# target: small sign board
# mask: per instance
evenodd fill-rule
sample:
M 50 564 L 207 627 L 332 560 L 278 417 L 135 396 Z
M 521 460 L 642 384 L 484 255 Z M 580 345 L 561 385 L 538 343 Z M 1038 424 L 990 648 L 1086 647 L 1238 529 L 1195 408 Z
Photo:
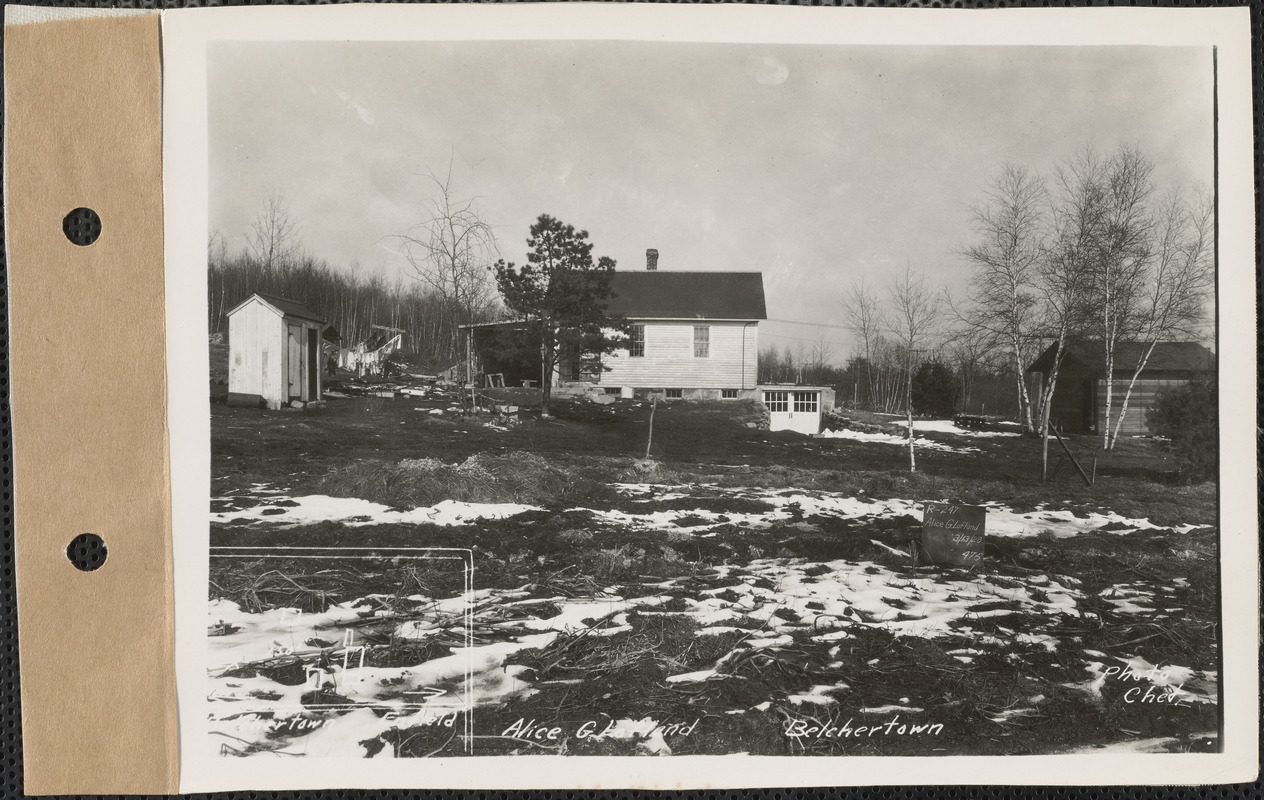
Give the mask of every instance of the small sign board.
M 986 507 L 933 503 L 927 503 L 925 507 L 921 546 L 922 554 L 933 563 L 971 567 L 980 565 L 983 559 L 986 515 Z

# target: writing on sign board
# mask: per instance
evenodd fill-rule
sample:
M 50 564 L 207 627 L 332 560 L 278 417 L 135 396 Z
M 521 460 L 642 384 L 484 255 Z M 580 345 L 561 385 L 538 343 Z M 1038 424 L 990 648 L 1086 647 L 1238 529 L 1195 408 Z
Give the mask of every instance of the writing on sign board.
M 925 506 L 922 536 L 922 554 L 933 563 L 972 567 L 981 564 L 983 558 L 986 512 L 985 507 L 929 503 Z

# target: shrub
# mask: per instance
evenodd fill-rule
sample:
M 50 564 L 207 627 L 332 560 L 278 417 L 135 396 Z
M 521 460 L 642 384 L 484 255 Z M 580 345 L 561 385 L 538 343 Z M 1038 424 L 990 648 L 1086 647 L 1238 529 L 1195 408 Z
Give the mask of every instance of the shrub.
M 1218 463 L 1218 396 L 1216 379 L 1212 377 L 1196 380 L 1161 393 L 1147 413 L 1147 422 L 1151 430 L 1170 441 L 1170 448 L 1175 456 L 1182 479 L 1191 484 L 1216 478 Z
M 913 376 L 912 397 L 914 412 L 920 415 L 944 418 L 953 417 L 956 400 L 956 382 L 952 371 L 939 361 L 924 362 Z

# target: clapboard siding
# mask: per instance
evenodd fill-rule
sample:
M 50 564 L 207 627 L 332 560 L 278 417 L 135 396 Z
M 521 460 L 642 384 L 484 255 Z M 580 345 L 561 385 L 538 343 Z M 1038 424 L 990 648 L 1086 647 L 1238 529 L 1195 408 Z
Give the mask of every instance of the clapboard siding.
M 272 407 L 278 407 L 286 400 L 285 345 L 285 328 L 281 315 L 258 299 L 254 299 L 229 316 L 230 365 L 229 370 L 229 392 L 260 395 Z
M 1180 387 L 1188 383 L 1187 378 L 1167 378 L 1165 379 L 1138 379 L 1131 394 L 1127 412 L 1120 430 L 1120 435 L 1148 435 L 1154 433 L 1148 425 L 1146 419 L 1148 410 L 1152 408 L 1159 395 L 1171 389 Z M 1113 381 L 1112 400 L 1112 427 L 1117 420 L 1124 396 L 1128 388 L 1129 380 L 1117 380 Z M 1104 431 L 1106 407 L 1106 385 L 1104 379 L 1097 380 L 1096 414 L 1098 431 Z
M 322 389 L 319 363 L 308 363 L 308 344 L 310 331 L 315 331 L 319 341 L 324 325 L 311 319 L 285 315 L 256 295 L 233 310 L 229 316 L 229 393 L 261 396 L 270 409 L 280 408 L 292 399 L 310 400 L 319 399 Z M 297 330 L 297 346 L 292 357 L 289 348 L 289 332 L 292 325 Z M 315 397 L 311 395 L 308 379 L 311 370 L 315 370 L 317 380 Z M 291 397 L 289 381 L 292 370 L 297 392 Z
M 642 388 L 686 388 L 737 389 L 754 387 L 757 381 L 758 323 L 692 321 L 672 322 L 643 322 L 645 329 L 645 356 L 632 358 L 625 349 L 606 356 L 603 361 L 606 370 L 598 377 L 602 385 Z M 694 325 L 710 326 L 710 356 L 705 358 L 694 358 Z

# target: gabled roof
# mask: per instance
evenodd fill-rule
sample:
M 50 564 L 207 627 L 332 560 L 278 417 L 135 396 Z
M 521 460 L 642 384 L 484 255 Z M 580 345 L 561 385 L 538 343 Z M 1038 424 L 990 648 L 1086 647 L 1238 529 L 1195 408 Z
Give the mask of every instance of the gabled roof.
M 683 319 L 760 320 L 767 318 L 761 272 L 646 271 L 615 271 L 612 286 L 612 297 L 607 310 L 613 314 L 620 314 L 629 319 Z
M 1216 369 L 1216 355 L 1201 344 L 1196 342 L 1158 342 L 1148 360 L 1145 369 L 1150 372 L 1168 371 L 1175 372 L 1206 372 Z M 1086 340 L 1069 344 L 1065 360 L 1072 360 L 1092 372 L 1105 372 L 1105 355 L 1103 341 Z M 1147 348 L 1149 343 L 1126 341 L 1116 343 L 1114 357 L 1114 370 L 1132 373 Z M 1027 371 L 1046 373 L 1051 369 L 1057 348 L 1055 342 L 1035 360 Z
M 252 298 L 257 297 L 280 312 L 284 315 L 306 320 L 326 325 L 326 320 L 300 303 L 284 298 L 260 292 L 254 292 L 251 296 L 228 312 L 229 316 L 249 302 Z

